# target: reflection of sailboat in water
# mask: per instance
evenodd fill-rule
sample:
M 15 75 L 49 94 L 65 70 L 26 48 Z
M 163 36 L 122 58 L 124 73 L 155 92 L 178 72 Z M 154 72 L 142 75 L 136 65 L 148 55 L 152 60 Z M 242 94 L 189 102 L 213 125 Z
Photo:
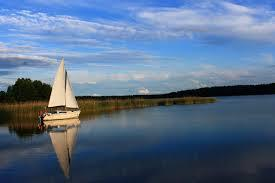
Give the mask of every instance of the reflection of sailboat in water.
M 73 150 L 76 142 L 76 138 L 80 121 L 79 119 L 71 119 L 67 120 L 61 120 L 51 121 L 50 125 L 47 125 L 49 130 L 49 135 L 50 137 L 55 151 L 61 168 L 64 174 L 67 178 L 69 177 L 70 167 L 72 155 Z

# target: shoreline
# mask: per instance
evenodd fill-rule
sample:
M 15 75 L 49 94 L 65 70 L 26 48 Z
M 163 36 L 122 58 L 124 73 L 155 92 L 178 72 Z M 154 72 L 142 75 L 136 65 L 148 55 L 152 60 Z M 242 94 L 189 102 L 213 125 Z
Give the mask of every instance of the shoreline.
M 137 98 L 119 99 L 101 100 L 85 99 L 81 99 L 77 100 L 79 107 L 81 111 L 80 118 L 82 116 L 93 115 L 93 114 L 113 111 L 127 109 L 141 108 L 157 106 L 182 105 L 202 104 L 213 103 L 218 99 L 211 97 L 184 97 L 182 98 L 170 98 L 148 99 Z M 44 110 L 48 103 L 47 101 L 29 101 L 31 102 L 9 103 L 1 103 L 0 108 L 0 114 L 1 118 L 5 117 L 6 119 L 23 118 L 30 118 L 36 119 L 39 111 Z

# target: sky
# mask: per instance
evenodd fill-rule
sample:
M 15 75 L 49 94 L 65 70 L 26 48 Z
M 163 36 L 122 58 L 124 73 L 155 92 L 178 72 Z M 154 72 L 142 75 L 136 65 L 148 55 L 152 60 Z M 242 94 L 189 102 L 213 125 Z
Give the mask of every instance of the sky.
M 14 84 L 17 78 L 22 77 L 45 82 L 51 84 L 60 61 L 63 58 L 76 95 L 121 95 L 144 94 L 156 94 L 195 88 L 226 85 L 270 83 L 275 82 L 275 2 L 271 0 L 190 0 L 142 0 L 138 1 L 124 0 L 18 0 L 10 1 L 0 0 L 0 90 L 6 90 L 8 85 Z

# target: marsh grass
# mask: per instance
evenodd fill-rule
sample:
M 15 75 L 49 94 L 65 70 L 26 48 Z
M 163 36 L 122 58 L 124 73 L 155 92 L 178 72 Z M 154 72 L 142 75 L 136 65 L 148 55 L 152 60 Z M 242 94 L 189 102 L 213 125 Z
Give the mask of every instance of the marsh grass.
M 216 101 L 216 98 L 200 97 L 186 97 L 182 98 L 174 98 L 152 99 L 139 99 L 135 98 L 123 99 L 98 100 L 92 99 L 83 99 L 77 100 L 81 111 L 81 116 L 86 116 L 90 114 L 92 115 L 98 113 L 107 112 L 124 109 L 139 108 L 149 107 L 156 106 L 181 105 L 194 104 L 199 104 L 212 103 Z M 1 119 L 4 113 L 7 117 L 16 118 L 33 119 L 38 116 L 38 112 L 45 109 L 48 103 L 47 101 L 39 101 L 35 102 L 13 103 L 0 103 L 0 111 Z
M 118 110 L 124 109 L 139 108 L 149 107 L 156 106 L 163 106 L 176 105 L 197 104 L 210 103 L 215 102 L 216 98 L 191 97 L 186 97 L 184 98 L 175 98 L 153 99 L 124 99 L 102 100 L 93 100 L 89 99 L 85 100 L 79 100 L 78 103 L 80 107 L 82 115 L 83 114 L 97 113 L 100 112 Z

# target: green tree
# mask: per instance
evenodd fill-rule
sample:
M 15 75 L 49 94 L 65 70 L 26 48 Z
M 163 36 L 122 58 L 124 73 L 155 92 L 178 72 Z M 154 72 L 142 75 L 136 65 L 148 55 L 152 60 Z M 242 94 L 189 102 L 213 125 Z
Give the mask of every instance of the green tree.
M 51 86 L 42 82 L 37 80 L 33 81 L 31 79 L 25 78 L 18 78 L 14 85 L 8 87 L 7 92 L 1 92 L 0 95 L 0 101 L 26 101 L 42 100 L 46 100 L 49 98 L 51 91 Z
M 18 101 L 26 101 L 35 99 L 35 95 L 36 91 L 32 82 L 30 79 L 26 79 L 23 78 L 19 79 L 18 79 L 13 86 L 13 90 L 14 96 L 17 102 Z

